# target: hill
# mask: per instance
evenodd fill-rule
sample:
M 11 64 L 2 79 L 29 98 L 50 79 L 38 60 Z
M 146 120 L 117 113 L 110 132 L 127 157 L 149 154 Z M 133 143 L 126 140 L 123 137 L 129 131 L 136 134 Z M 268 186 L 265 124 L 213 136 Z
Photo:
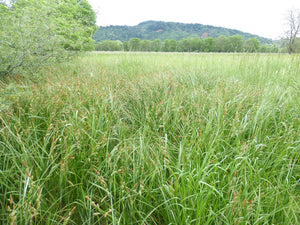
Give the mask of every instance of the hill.
M 151 40 L 160 39 L 163 41 L 167 39 L 171 39 L 180 40 L 184 38 L 195 37 L 211 37 L 215 38 L 221 35 L 225 35 L 227 37 L 235 35 L 240 35 L 246 40 L 254 37 L 258 39 L 261 44 L 271 44 L 273 40 L 262 37 L 248 33 L 243 32 L 238 30 L 212 26 L 210 25 L 196 24 L 180 23 L 174 22 L 152 21 L 146 21 L 134 26 L 112 26 L 100 27 L 94 35 L 93 39 L 98 42 L 105 40 L 112 40 L 129 41 L 130 38 L 138 37 L 142 40 Z

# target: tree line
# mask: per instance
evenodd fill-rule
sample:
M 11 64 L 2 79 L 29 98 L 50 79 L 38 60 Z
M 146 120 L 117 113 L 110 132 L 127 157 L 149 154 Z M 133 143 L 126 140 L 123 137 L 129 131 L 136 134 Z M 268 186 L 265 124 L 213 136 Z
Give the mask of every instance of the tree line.
M 245 40 L 239 35 L 235 35 L 228 37 L 221 35 L 219 37 L 215 38 L 210 37 L 206 38 L 194 37 L 189 38 L 185 38 L 179 41 L 172 39 L 167 39 L 163 41 L 157 39 L 153 41 L 147 40 L 142 40 L 138 38 L 132 38 L 128 41 L 121 42 L 121 41 L 106 40 L 95 44 L 95 51 L 128 51 L 171 52 L 246 52 L 253 53 L 257 52 L 274 53 L 279 52 L 279 46 L 274 44 L 270 45 L 265 44 L 261 45 L 257 38 L 252 38 Z

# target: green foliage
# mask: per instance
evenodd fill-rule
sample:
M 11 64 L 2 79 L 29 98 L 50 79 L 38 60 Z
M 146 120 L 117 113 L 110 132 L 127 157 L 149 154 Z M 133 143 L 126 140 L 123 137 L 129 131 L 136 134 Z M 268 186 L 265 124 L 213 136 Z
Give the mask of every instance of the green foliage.
M 100 42 L 95 45 L 95 50 L 98 51 L 119 51 L 123 50 L 123 46 L 122 42 L 118 41 L 112 41 L 108 40 L 106 41 Z
M 226 36 L 222 35 L 220 35 L 215 41 L 215 52 L 228 52 L 229 48 L 228 47 L 228 38 Z
M 163 51 L 166 52 L 176 52 L 177 50 L 177 41 L 173 39 L 166 39 L 164 42 L 163 47 Z
M 152 42 L 149 40 L 142 40 L 140 43 L 140 47 L 141 51 L 151 51 L 152 49 Z
M 92 36 L 97 28 L 95 24 L 96 20 L 96 16 L 93 10 L 87 0 L 61 0 L 56 2 L 57 14 L 58 18 L 58 33 L 65 37 L 65 41 L 63 44 L 65 49 L 72 50 L 93 50 L 94 45 L 93 44 Z
M 300 55 L 275 54 L 215 54 L 103 53 L 99 54 L 91 53 L 72 61 L 45 68 L 41 71 L 42 76 L 38 83 L 12 82 L 8 85 L 0 85 L 0 100 L 10 104 L 0 114 L 0 224 L 151 224 L 299 224 L 300 192 L 299 187 L 300 183 L 300 104 L 299 100 L 300 88 Z
M 235 35 L 239 35 L 246 40 L 252 38 L 257 38 L 261 44 L 272 44 L 272 40 L 258 36 L 236 30 L 199 24 L 189 24 L 169 22 L 155 21 L 147 21 L 141 23 L 136 26 L 116 26 L 100 27 L 94 35 L 93 37 L 95 41 L 100 42 L 104 40 L 115 40 L 128 41 L 132 38 L 138 38 L 142 40 L 152 40 L 159 39 L 163 41 L 167 39 L 174 39 L 178 41 L 186 38 L 197 37 L 207 37 L 205 36 L 216 38 L 222 35 L 229 37 Z
M 155 51 L 153 52 L 157 52 L 161 51 L 162 45 L 162 43 L 160 39 L 154 39 L 156 40 L 152 41 L 151 46 L 151 50 Z
M 207 38 L 206 37 L 203 41 L 203 46 L 202 48 L 203 52 L 213 52 L 214 50 L 214 45 L 215 39 L 211 37 Z
M 140 47 L 141 41 L 139 38 L 131 38 L 129 41 L 129 50 L 132 51 L 140 51 Z
M 259 42 L 256 38 L 252 38 L 244 41 L 241 36 L 232 36 L 228 38 L 223 35 L 219 36 L 221 37 L 215 38 L 210 37 L 202 39 L 198 37 L 186 38 L 179 41 L 174 40 L 176 39 L 166 39 L 163 43 L 161 40 L 157 39 L 153 41 L 147 40 L 142 40 L 138 38 L 133 38 L 128 42 L 123 43 L 119 41 L 104 41 L 97 43 L 95 47 L 97 51 L 118 51 L 122 50 L 127 51 L 148 51 L 159 52 L 157 51 L 166 52 L 277 52 L 280 50 L 274 45 L 262 45 L 261 47 Z
M 245 51 L 248 52 L 258 52 L 260 47 L 260 45 L 259 41 L 255 38 L 250 38 L 252 39 L 248 39 L 245 43 Z
M 48 63 L 54 60 L 65 58 L 69 55 L 65 50 L 91 50 L 94 46 L 91 36 L 95 30 L 95 14 L 86 0 L 80 1 L 70 1 L 66 0 L 56 1 L 46 0 L 42 1 L 34 0 L 20 0 L 12 4 L 9 8 L 0 4 L 0 18 L 1 22 L 0 27 L 1 36 L 0 45 L 1 55 L 0 73 L 5 75 L 14 71 L 16 73 L 35 71 L 47 62 Z
M 123 45 L 124 52 L 125 51 L 129 51 L 129 46 L 128 42 L 124 42 Z
M 230 37 L 229 38 L 229 44 L 228 42 L 229 48 L 229 52 L 242 52 L 243 48 L 243 40 L 241 36 L 235 35 Z
M 283 51 L 283 52 L 291 54 L 294 53 L 300 53 L 300 38 L 298 38 L 296 37 L 293 42 L 294 43 L 290 43 L 291 41 L 289 39 L 285 38 L 286 39 L 281 39 L 281 43 Z
M 295 41 L 295 53 L 300 53 L 300 38 L 296 38 Z
M 10 73 L 14 70 L 23 69 L 30 69 L 35 70 L 35 67 L 43 63 L 43 61 L 49 58 L 54 58 L 62 53 L 62 49 L 59 43 L 63 38 L 59 35 L 57 35 L 52 31 L 56 29 L 53 21 L 54 17 L 51 8 L 47 7 L 46 2 L 20 0 L 10 9 L 2 6 L 0 16 L 1 46 L 0 44 L 1 52 L 1 58 L 0 71 L 4 74 Z

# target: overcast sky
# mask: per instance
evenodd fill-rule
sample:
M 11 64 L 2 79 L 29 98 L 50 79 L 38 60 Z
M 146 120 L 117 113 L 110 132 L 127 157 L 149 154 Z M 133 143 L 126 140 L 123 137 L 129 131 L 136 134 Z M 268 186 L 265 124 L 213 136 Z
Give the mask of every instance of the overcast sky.
M 204 0 L 138 0 L 88 0 L 93 7 L 97 12 L 97 24 L 101 26 L 118 25 L 136 25 L 141 22 L 148 20 L 157 20 L 171 22 L 198 23 L 208 25 L 218 26 L 235 29 L 273 39 L 279 39 L 284 30 L 285 18 L 287 11 L 293 8 L 300 9 L 300 0 Z

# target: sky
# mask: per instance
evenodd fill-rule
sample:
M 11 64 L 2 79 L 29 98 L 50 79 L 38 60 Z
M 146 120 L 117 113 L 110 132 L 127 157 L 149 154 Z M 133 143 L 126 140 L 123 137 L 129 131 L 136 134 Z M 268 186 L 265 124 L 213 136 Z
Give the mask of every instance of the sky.
M 300 9 L 300 0 L 210 0 L 122 0 L 88 0 L 97 13 L 97 25 L 101 26 L 118 25 L 136 25 L 143 21 L 154 20 L 170 22 L 197 23 L 234 29 L 272 39 L 279 39 L 283 35 L 285 28 L 287 12 L 292 9 Z

